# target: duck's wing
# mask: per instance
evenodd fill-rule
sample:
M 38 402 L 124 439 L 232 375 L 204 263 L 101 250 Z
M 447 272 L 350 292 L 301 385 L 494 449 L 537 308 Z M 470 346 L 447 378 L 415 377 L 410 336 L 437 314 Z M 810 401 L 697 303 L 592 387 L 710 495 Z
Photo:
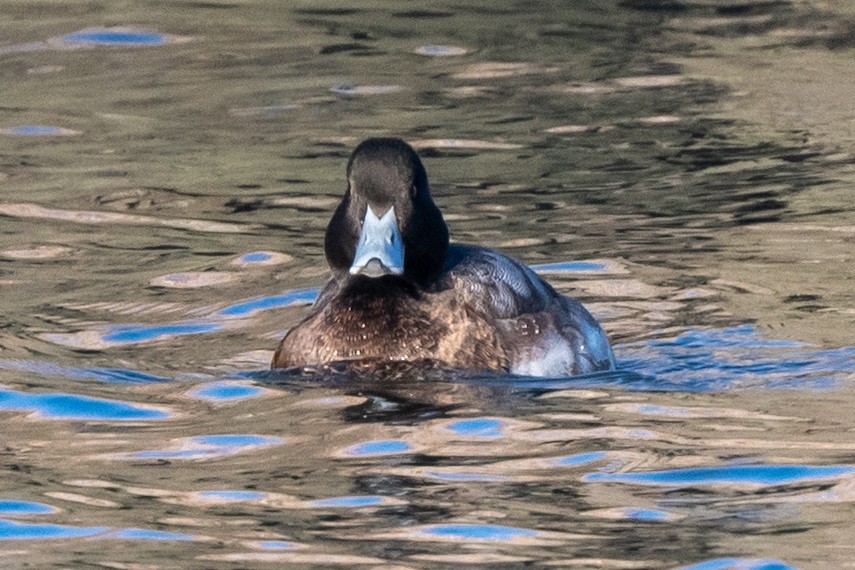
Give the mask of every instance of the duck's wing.
M 542 311 L 555 301 L 559 295 L 522 262 L 505 256 L 492 249 L 458 244 L 452 244 L 449 248 L 446 269 L 440 282 L 443 286 L 454 290 L 465 304 L 497 319 L 513 318 L 523 314 Z
M 510 360 L 510 372 L 528 375 L 545 376 L 561 376 L 614 368 L 614 359 L 607 337 L 598 323 L 580 302 L 558 293 L 522 262 L 506 257 L 491 249 L 454 244 L 452 248 L 449 267 L 444 279 L 454 291 L 460 303 L 475 309 L 493 323 L 501 338 L 501 343 Z

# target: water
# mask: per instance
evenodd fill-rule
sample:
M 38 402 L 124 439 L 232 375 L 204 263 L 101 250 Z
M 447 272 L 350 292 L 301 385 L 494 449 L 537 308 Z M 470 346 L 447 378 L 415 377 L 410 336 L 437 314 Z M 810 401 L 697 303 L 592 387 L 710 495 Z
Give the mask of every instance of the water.
M 851 568 L 855 498 L 855 339 L 853 333 L 853 131 L 851 101 L 853 8 L 845 2 L 537 1 L 517 6 L 465 1 L 418 7 L 367 1 L 360 3 L 203 2 L 53 6 L 6 2 L 0 20 L 0 312 L 0 546 L 4 567 L 201 568 L 360 566 L 400 568 L 495 567 L 733 570 Z M 600 318 L 614 343 L 621 370 L 578 378 L 531 378 L 390 366 L 356 374 L 333 368 L 291 373 L 266 371 L 276 341 L 303 316 L 326 277 L 321 234 L 344 186 L 345 159 L 358 140 L 371 135 L 402 135 L 420 150 L 455 240 L 497 246 L 531 264 L 561 291 L 579 297 Z

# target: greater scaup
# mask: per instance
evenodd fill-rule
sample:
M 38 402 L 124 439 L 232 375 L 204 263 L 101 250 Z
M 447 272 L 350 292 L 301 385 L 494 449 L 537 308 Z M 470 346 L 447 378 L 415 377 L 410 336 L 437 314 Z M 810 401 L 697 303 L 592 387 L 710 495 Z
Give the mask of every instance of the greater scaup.
M 441 213 L 431 198 L 426 172 L 416 152 L 404 141 L 392 138 L 371 138 L 356 146 L 347 165 L 347 189 L 325 232 L 325 254 L 333 273 L 307 317 L 289 331 L 279 345 L 271 362 L 274 368 L 317 365 L 339 362 L 430 361 L 457 368 L 500 371 L 535 376 L 566 376 L 614 368 L 614 359 L 607 337 L 595 319 L 579 302 L 559 294 L 523 263 L 483 247 L 449 243 L 448 230 Z

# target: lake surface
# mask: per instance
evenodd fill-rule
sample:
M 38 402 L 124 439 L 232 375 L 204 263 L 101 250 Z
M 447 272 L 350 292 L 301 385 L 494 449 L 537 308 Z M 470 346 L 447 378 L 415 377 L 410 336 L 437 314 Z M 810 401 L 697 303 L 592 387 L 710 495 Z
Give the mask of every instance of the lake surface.
M 466 0 L 439 3 L 206 1 L 132 3 L 0 1 L 0 490 L 0 554 L 4 568 L 251 568 L 278 567 L 443 568 L 454 567 L 740 570 L 855 568 L 855 201 L 855 117 L 849 78 L 855 76 L 855 7 L 845 0 L 653 0 L 493 3 Z M 392 367 L 358 375 L 338 370 L 270 373 L 267 366 L 278 339 L 304 315 L 328 273 L 321 246 L 324 227 L 343 190 L 346 158 L 360 139 L 378 135 L 403 136 L 420 150 L 454 240 L 494 246 L 527 262 L 564 293 L 580 298 L 602 322 L 613 341 L 620 371 L 586 377 L 543 379 Z

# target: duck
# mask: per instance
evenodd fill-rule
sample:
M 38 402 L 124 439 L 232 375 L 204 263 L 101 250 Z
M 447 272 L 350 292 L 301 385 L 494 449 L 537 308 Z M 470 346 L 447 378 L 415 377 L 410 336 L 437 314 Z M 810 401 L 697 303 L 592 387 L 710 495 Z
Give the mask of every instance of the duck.
M 612 348 L 601 326 L 579 301 L 560 294 L 526 265 L 491 248 L 449 242 L 449 228 L 433 200 L 425 167 L 413 147 L 400 138 L 368 138 L 354 148 L 346 166 L 347 188 L 335 210 L 324 235 L 324 251 L 332 276 L 321 289 L 307 316 L 285 334 L 275 351 L 270 367 L 277 369 L 358 363 L 362 366 L 387 362 L 433 363 L 455 369 L 496 372 L 522 376 L 566 377 L 616 368 Z

